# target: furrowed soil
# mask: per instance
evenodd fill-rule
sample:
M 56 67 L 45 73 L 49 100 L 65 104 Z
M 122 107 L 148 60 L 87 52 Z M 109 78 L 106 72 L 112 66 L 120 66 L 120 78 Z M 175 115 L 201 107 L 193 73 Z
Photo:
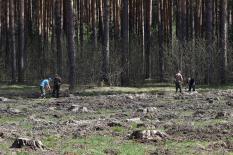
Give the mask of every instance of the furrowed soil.
M 113 155 L 145 155 L 168 154 L 233 154 L 233 90 L 212 90 L 210 91 L 196 92 L 180 94 L 172 91 L 159 91 L 152 93 L 117 94 L 109 95 L 94 94 L 90 95 L 81 94 L 71 95 L 68 97 L 40 99 L 35 99 L 22 96 L 21 97 L 9 96 L 7 100 L 0 102 L 0 154 L 16 154 L 20 155 L 25 154 L 64 155 L 78 155 L 82 154 L 89 155 L 100 155 L 104 154 Z M 11 147 L 15 140 L 20 137 L 39 140 L 44 144 L 44 149 L 27 146 L 20 148 Z M 167 135 L 154 138 L 152 134 L 134 137 L 132 136 L 135 131 L 158 131 Z

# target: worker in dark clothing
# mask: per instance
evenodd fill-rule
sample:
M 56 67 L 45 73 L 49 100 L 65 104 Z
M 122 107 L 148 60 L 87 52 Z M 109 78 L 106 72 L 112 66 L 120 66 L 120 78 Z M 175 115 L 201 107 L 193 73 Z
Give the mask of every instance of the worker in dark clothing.
M 60 88 L 62 82 L 61 77 L 57 74 L 56 74 L 53 81 L 54 81 L 53 91 L 53 95 L 54 97 L 59 98 L 59 94 Z
M 190 93 L 192 88 L 194 92 L 195 90 L 195 79 L 193 78 L 189 78 L 188 81 L 188 82 L 189 89 Z

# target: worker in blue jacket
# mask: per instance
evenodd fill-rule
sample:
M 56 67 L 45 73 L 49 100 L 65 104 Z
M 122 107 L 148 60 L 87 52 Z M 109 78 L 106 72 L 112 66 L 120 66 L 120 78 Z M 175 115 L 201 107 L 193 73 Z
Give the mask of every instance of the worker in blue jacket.
M 45 79 L 40 82 L 40 85 L 41 97 L 44 98 L 46 97 L 46 90 L 49 90 L 50 92 L 51 88 L 49 82 L 50 82 L 53 80 L 50 78 L 46 79 Z

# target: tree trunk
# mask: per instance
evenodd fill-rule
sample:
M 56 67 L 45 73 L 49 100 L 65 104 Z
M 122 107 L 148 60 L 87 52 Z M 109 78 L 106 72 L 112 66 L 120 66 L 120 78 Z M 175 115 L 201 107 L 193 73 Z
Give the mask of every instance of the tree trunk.
M 158 36 L 159 42 L 158 40 L 159 44 L 159 76 L 161 83 L 164 79 L 164 73 L 165 69 L 164 62 L 164 51 L 163 47 L 164 39 L 164 33 L 163 22 L 162 18 L 163 14 L 162 16 L 163 8 L 162 10 L 163 6 L 163 0 L 158 0 Z
M 187 40 L 187 15 L 186 2 L 188 1 L 184 0 L 181 0 L 181 21 L 182 25 L 181 23 L 182 37 L 181 39 L 183 46 Z
M 226 77 L 227 61 L 227 45 L 228 31 L 227 14 L 227 1 L 229 0 L 221 0 L 220 3 L 221 6 L 220 11 L 220 56 L 220 78 L 221 84 L 224 84 L 226 81 Z
M 75 88 L 76 84 L 76 50 L 74 36 L 74 31 L 73 14 L 72 4 L 71 0 L 65 0 L 66 17 L 67 21 L 66 19 L 67 31 L 66 29 L 67 35 L 67 45 L 69 64 L 69 78 L 70 90 L 73 90 Z
M 103 33 L 104 29 L 103 21 L 104 23 L 103 18 L 103 0 L 98 0 L 98 2 L 99 6 L 98 4 L 99 10 L 99 39 L 103 45 L 103 40 L 104 40 L 103 36 L 105 35 L 103 35 L 104 31 Z
M 21 0 L 19 5 L 20 5 L 20 9 L 19 26 L 19 49 L 18 64 L 19 62 L 18 69 L 18 82 L 23 83 L 25 79 L 24 80 L 25 69 L 24 54 L 25 54 L 24 51 L 25 40 L 24 29 L 24 0 Z
M 56 0 L 55 3 L 55 23 L 56 39 L 57 55 L 57 73 L 61 76 L 63 76 L 63 71 L 62 67 L 63 58 L 62 50 L 61 41 L 62 25 L 61 24 L 62 20 L 61 19 L 61 0 Z
M 17 63 L 16 56 L 16 44 L 15 29 L 15 22 L 14 7 L 15 9 L 14 5 L 14 1 L 12 0 L 10 0 L 10 7 L 9 12 L 10 10 L 9 14 L 10 12 L 10 33 L 11 50 L 12 62 L 11 60 L 12 66 L 12 71 L 11 69 L 12 75 L 11 73 L 12 79 L 12 83 L 16 83 L 16 79 L 17 81 L 16 76 L 17 69 L 16 66 L 17 68 L 16 61 Z
M 120 38 L 120 31 L 121 27 L 120 12 L 120 4 L 119 0 L 115 0 L 116 6 L 116 11 L 115 26 L 115 38 L 118 39 Z
M 80 6 L 79 4 L 80 8 L 80 28 L 79 26 L 80 30 L 80 37 L 79 35 L 80 41 L 80 49 L 81 55 L 82 57 L 83 49 L 84 35 L 84 0 L 80 0 Z
M 206 0 L 207 11 L 206 20 L 206 32 L 207 30 L 206 34 L 207 44 L 208 60 L 208 84 L 211 84 L 212 83 L 213 71 L 213 10 L 212 8 L 213 4 L 213 0 Z
M 145 41 L 144 45 L 145 47 L 144 46 L 145 52 L 145 73 L 144 73 L 145 75 L 145 79 L 147 79 L 151 77 L 151 65 L 150 52 L 150 48 L 151 32 L 152 16 L 152 0 L 145 0 L 144 3 L 144 18 L 145 22 L 143 23 L 145 23 L 144 28 L 145 34 L 144 38 L 145 37 L 144 41 Z
M 122 29 L 122 59 L 121 57 L 122 62 L 121 66 L 122 70 L 121 75 L 121 85 L 124 86 L 128 86 L 129 84 L 129 0 L 124 0 L 123 2 L 123 6 Z
M 109 81 L 109 9 L 110 11 L 109 6 L 109 0 L 103 0 L 104 4 L 104 12 L 103 10 L 104 14 L 103 15 L 104 27 L 103 38 L 104 36 L 102 51 L 102 67 L 101 76 L 101 80 L 105 85 L 109 85 L 110 84 Z
M 96 0 L 92 0 L 91 2 L 92 8 L 92 40 L 95 50 L 97 47 L 97 32 L 96 17 Z

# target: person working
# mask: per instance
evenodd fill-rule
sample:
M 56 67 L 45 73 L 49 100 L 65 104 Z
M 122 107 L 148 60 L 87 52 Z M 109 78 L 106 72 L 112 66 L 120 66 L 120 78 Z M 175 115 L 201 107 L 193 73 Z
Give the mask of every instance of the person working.
M 61 82 L 62 81 L 60 76 L 57 74 L 56 73 L 53 81 L 54 83 L 53 90 L 53 94 L 52 92 L 53 97 L 59 98 L 59 94 L 60 90 Z
M 46 79 L 45 79 L 41 81 L 40 85 L 41 97 L 44 98 L 46 97 L 46 90 L 51 90 L 51 88 L 49 82 L 50 82 L 53 80 L 50 78 Z

